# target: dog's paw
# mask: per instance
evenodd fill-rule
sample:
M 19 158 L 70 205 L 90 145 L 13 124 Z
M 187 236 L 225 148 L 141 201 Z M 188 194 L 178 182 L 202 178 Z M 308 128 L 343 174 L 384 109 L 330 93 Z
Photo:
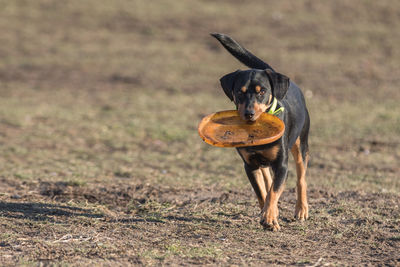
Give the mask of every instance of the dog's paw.
M 301 203 L 297 202 L 296 204 L 295 213 L 295 218 L 301 221 L 303 221 L 307 219 L 308 217 L 308 204 L 306 203 Z
M 266 230 L 276 231 L 280 230 L 280 227 L 278 221 L 278 208 L 276 207 L 274 208 L 270 208 L 265 211 L 262 212 L 260 223 Z

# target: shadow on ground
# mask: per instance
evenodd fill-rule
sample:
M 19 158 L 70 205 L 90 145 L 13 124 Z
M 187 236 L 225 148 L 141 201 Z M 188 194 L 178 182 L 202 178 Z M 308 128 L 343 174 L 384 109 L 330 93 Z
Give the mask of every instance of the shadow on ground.
M 18 219 L 24 219 L 36 221 L 49 221 L 54 222 L 54 216 L 70 216 L 68 217 L 77 216 L 81 216 L 91 218 L 102 218 L 104 215 L 97 213 L 93 213 L 91 210 L 63 205 L 52 204 L 42 203 L 27 203 L 5 202 L 0 202 L 0 216 L 3 217 Z

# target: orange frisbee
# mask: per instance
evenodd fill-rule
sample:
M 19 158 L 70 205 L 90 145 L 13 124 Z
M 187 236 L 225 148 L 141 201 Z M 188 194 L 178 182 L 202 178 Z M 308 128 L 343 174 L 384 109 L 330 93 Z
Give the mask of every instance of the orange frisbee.
M 253 123 L 248 123 L 240 118 L 239 113 L 235 110 L 228 110 L 211 114 L 203 118 L 198 127 L 198 131 L 201 138 L 208 144 L 219 147 L 235 147 L 256 146 L 271 143 L 279 139 L 283 135 L 285 128 L 284 122 L 276 116 L 270 114 L 264 113 Z

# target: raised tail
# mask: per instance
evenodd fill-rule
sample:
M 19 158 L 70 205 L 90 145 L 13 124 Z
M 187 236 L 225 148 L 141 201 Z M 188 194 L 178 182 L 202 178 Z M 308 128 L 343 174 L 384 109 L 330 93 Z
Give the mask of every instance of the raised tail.
M 230 37 L 226 35 L 218 33 L 212 33 L 211 35 L 217 39 L 228 51 L 231 54 L 241 62 L 247 66 L 251 68 L 258 69 L 269 69 L 273 71 L 272 67 L 251 53 Z

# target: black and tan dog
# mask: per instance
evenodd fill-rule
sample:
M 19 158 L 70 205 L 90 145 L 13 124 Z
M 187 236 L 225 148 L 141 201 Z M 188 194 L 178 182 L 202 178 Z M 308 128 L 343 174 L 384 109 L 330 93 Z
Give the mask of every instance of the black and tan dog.
M 251 69 L 242 71 L 238 70 L 224 76 L 220 79 L 221 85 L 226 95 L 235 103 L 241 117 L 250 123 L 258 118 L 264 112 L 272 113 L 272 108 L 276 110 L 275 104 L 279 107 L 280 114 L 275 114 L 285 122 L 285 134 L 278 140 L 270 144 L 257 146 L 239 148 L 237 149 L 244 162 L 245 171 L 257 196 L 262 213 L 260 222 L 264 227 L 275 231 L 280 229 L 278 222 L 278 200 L 283 191 L 288 172 L 288 166 L 289 150 L 293 155 L 296 163 L 297 179 L 297 201 L 295 209 L 295 217 L 300 220 L 305 220 L 308 216 L 307 188 L 305 176 L 308 160 L 308 137 L 310 122 L 309 116 L 304 97 L 300 89 L 284 75 L 276 72 L 267 64 L 252 54 L 235 41 L 226 35 L 214 33 L 213 36 L 236 58 Z M 272 179 L 270 172 L 270 168 L 274 174 Z

